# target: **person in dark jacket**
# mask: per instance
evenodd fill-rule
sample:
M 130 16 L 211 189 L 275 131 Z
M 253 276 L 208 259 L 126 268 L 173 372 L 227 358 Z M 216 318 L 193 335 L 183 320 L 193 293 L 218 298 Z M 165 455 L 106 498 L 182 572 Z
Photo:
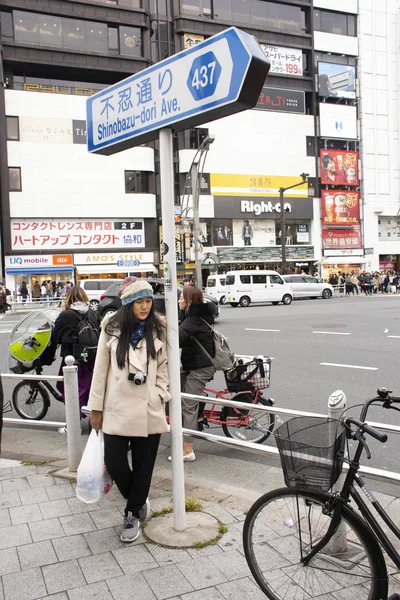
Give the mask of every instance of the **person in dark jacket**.
M 202 291 L 196 287 L 184 287 L 179 300 L 180 315 L 179 336 L 179 344 L 182 350 L 181 359 L 182 366 L 181 379 L 181 391 L 187 393 L 201 395 L 206 384 L 213 378 L 215 370 L 210 359 L 204 351 L 202 345 L 211 357 L 215 357 L 215 351 L 212 331 L 209 326 L 213 324 L 216 311 L 214 303 L 204 303 Z M 182 400 L 182 406 L 183 426 L 189 429 L 198 430 L 198 403 Z M 193 442 L 191 438 L 185 437 L 183 454 L 185 462 L 193 462 L 196 458 L 193 449 Z
M 60 366 L 59 375 L 63 375 L 62 369 L 65 365 L 65 357 L 69 355 L 73 355 L 74 346 L 77 342 L 78 331 L 77 331 L 80 320 L 80 315 L 85 315 L 91 309 L 86 292 L 80 286 L 72 286 L 66 297 L 65 304 L 65 308 L 56 319 L 52 334 L 52 345 L 62 344 L 60 354 L 63 359 Z M 95 357 L 91 357 L 87 362 L 78 362 L 78 377 L 79 399 L 80 407 L 87 405 L 92 379 L 94 367 Z M 57 389 L 64 395 L 64 386 L 63 382 L 57 382 Z M 86 416 L 81 412 L 81 419 Z

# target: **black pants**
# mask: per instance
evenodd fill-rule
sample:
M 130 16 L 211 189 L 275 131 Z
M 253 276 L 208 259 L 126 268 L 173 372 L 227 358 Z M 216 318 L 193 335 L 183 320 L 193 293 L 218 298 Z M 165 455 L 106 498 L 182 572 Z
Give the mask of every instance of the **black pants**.
M 160 440 L 160 434 L 154 434 L 147 437 L 129 437 L 104 434 L 105 450 L 105 464 L 109 473 L 116 484 L 121 494 L 127 501 L 125 511 L 125 515 L 130 512 L 137 517 L 139 511 L 145 503 L 149 492 L 153 470 Z M 129 465 L 127 453 L 130 442 L 132 461 L 132 471 Z

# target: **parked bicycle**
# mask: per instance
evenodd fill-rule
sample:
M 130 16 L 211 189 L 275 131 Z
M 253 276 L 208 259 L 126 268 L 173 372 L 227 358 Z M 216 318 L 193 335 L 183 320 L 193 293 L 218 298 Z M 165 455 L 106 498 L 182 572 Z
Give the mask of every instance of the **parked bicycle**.
M 225 372 L 226 389 L 220 391 L 206 387 L 203 394 L 208 397 L 211 403 L 213 398 L 266 406 L 273 406 L 276 402 L 271 398 L 262 397 L 262 391 L 270 386 L 271 364 L 271 359 L 262 356 L 249 361 L 238 360 L 233 368 Z M 221 426 L 226 436 L 240 440 L 256 443 L 263 443 L 271 434 L 275 425 L 275 415 L 266 411 L 258 410 L 241 409 L 225 406 L 221 409 L 214 404 L 208 409 L 204 409 L 205 403 L 201 403 L 199 417 L 200 427 Z
M 387 388 L 379 388 L 376 397 L 367 401 L 361 410 L 360 421 L 349 417 L 342 420 L 300 417 L 289 420 L 276 430 L 275 434 L 287 487 L 271 491 L 258 499 L 249 511 L 244 524 L 243 539 L 245 555 L 250 569 L 260 588 L 272 600 L 295 598 L 326 600 L 350 597 L 359 600 L 386 600 L 388 596 L 388 571 L 382 548 L 396 567 L 400 569 L 400 555 L 373 513 L 373 508 L 396 538 L 400 540 L 400 530 L 358 474 L 360 458 L 364 451 L 371 457 L 366 440 L 366 434 L 383 443 L 387 441 L 387 436 L 365 422 L 369 407 L 376 403 L 387 409 L 400 410 L 394 405 L 400 403 L 400 398 L 392 396 Z M 331 491 L 341 472 L 344 461 L 348 463 L 348 471 L 339 491 Z M 345 438 L 359 442 L 350 458 L 344 458 Z
M 35 420 L 42 420 L 46 415 L 50 406 L 50 395 L 57 401 L 62 402 L 62 394 L 46 380 L 23 380 L 14 387 L 12 395 L 12 405 L 19 416 L 24 419 Z M 34 370 L 37 375 L 41 375 L 43 371 L 43 367 L 37 366 Z

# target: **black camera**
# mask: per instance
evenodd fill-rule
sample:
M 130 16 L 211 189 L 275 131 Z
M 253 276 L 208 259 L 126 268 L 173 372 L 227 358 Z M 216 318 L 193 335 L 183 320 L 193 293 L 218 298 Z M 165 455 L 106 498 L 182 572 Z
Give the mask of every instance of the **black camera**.
M 145 383 L 147 379 L 147 375 L 143 372 L 138 372 L 134 373 L 130 372 L 128 376 L 128 380 L 133 382 L 137 385 L 141 385 Z

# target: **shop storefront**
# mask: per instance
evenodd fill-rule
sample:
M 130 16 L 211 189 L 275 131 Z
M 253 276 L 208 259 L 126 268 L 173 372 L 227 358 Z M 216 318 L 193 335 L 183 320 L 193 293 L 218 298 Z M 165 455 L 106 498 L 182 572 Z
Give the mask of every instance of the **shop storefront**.
M 74 276 L 74 271 L 72 255 L 68 254 L 59 254 L 55 255 L 17 255 L 5 257 L 6 287 L 17 296 L 17 291 L 22 282 L 25 281 L 28 287 L 30 293 L 33 285 L 36 281 L 40 282 L 49 280 L 57 282 L 64 282 L 73 280 Z
M 350 273 L 354 272 L 358 274 L 362 271 L 366 270 L 366 260 L 362 246 L 361 229 L 358 227 L 350 229 L 322 229 L 322 244 L 324 257 L 319 263 L 322 277 L 328 281 L 330 274 L 346 273 Z
M 154 252 L 147 252 L 138 251 L 134 252 L 96 253 L 80 253 L 72 255 L 76 272 L 76 279 L 94 279 L 123 278 L 129 275 L 134 275 L 138 277 L 157 276 L 158 270 L 154 264 Z

